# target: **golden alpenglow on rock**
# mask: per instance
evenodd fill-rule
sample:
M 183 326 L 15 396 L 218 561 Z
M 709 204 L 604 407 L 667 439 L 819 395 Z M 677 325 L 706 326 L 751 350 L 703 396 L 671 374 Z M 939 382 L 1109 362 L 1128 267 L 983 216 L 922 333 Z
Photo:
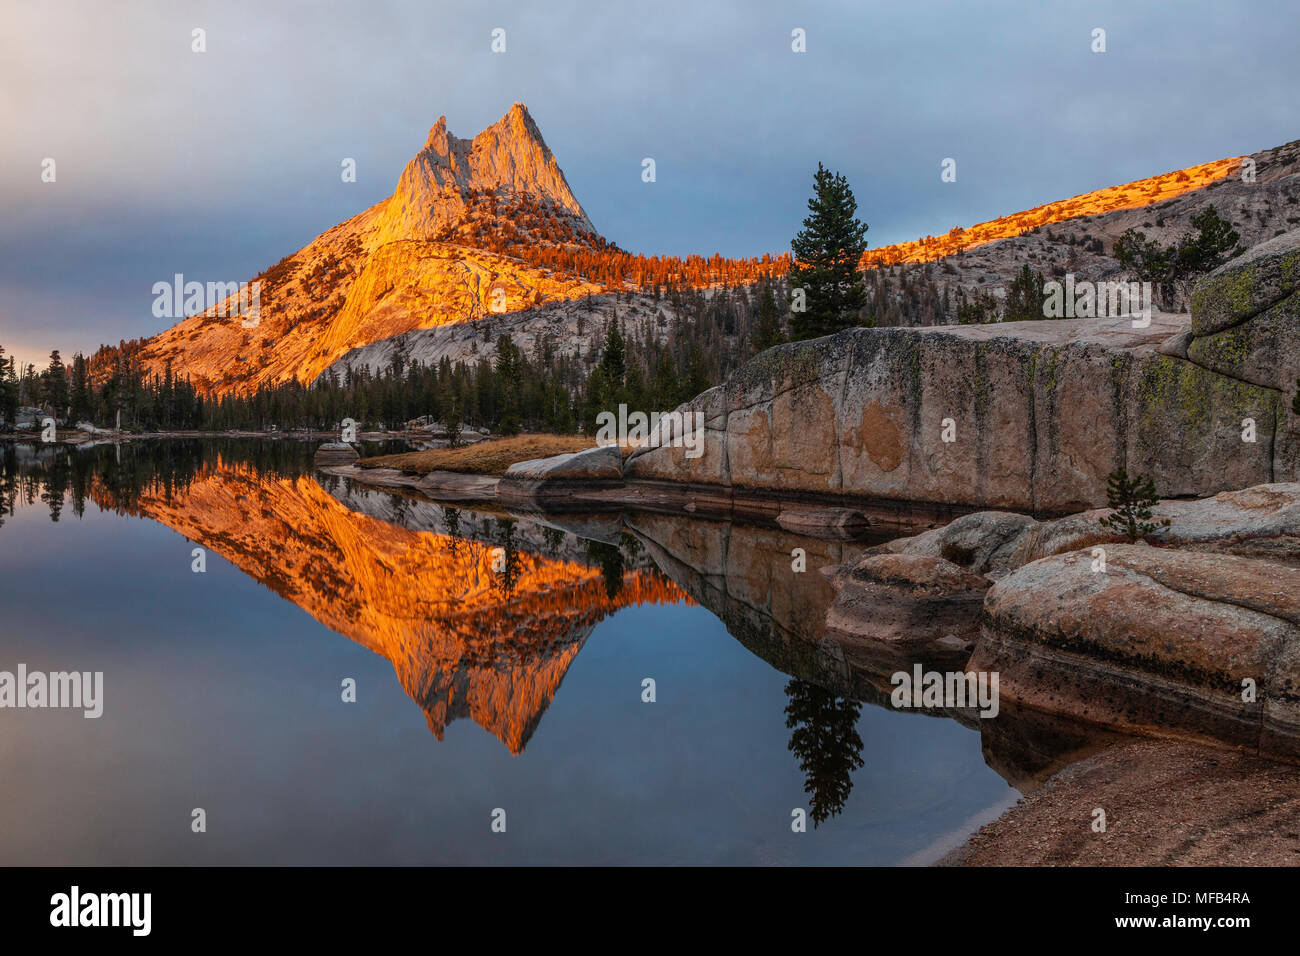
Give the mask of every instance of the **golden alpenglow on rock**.
M 604 247 L 523 103 L 515 103 L 501 120 L 470 140 L 450 135 L 441 116 L 430 131 L 423 149 L 405 166 L 392 196 L 328 231 L 261 274 L 261 312 L 258 327 L 246 330 L 214 309 L 189 317 L 147 342 L 141 357 L 148 370 L 162 374 L 167 364 L 193 380 L 202 391 L 243 392 L 292 380 L 308 383 L 349 349 L 410 331 L 477 319 L 493 311 L 493 288 L 504 288 L 504 312 L 577 298 L 601 291 L 600 285 L 530 265 L 503 253 L 506 240 L 568 250 Z

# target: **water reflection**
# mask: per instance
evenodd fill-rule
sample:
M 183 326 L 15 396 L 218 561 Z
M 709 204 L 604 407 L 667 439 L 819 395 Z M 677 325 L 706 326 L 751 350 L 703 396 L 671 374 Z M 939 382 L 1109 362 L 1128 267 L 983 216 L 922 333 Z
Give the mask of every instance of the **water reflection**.
M 866 649 L 829 639 L 823 626 L 834 591 L 817 569 L 853 561 L 870 542 L 820 541 L 768 527 L 647 513 L 562 517 L 513 513 L 489 506 L 446 506 L 406 493 L 366 489 L 345 479 L 313 473 L 309 447 L 289 441 L 242 440 L 153 441 L 81 449 L 6 445 L 0 458 L 0 519 L 39 500 L 55 522 L 83 514 L 88 500 L 99 508 L 152 519 L 226 558 L 246 574 L 329 628 L 390 661 L 403 691 L 423 710 L 429 730 L 441 741 L 452 721 L 468 718 L 498 739 L 513 754 L 523 753 L 596 623 L 624 607 L 699 603 L 713 612 L 744 647 L 786 675 L 784 718 L 790 752 L 799 765 L 815 829 L 843 811 L 865 758 L 858 728 L 863 703 L 888 707 L 888 675 Z M 970 712 L 942 713 L 984 734 L 985 760 L 1023 790 L 1092 742 L 1077 731 L 1059 733 L 1039 717 L 1020 735 L 1009 713 L 994 733 Z M 805 549 L 807 572 L 793 570 L 792 549 Z
M 798 758 L 800 767 L 805 776 L 804 791 L 810 795 L 810 814 L 815 828 L 843 809 L 852 789 L 852 774 L 864 765 L 861 755 L 863 743 L 856 729 L 860 713 L 860 703 L 842 697 L 806 681 L 794 679 L 785 686 L 788 703 L 785 710 L 787 728 L 792 730 L 788 749 Z
M 99 507 L 155 519 L 223 557 L 336 632 L 391 660 L 403 689 L 424 710 L 430 730 L 441 740 L 450 721 L 468 717 L 498 738 L 515 754 L 522 751 L 595 623 L 627 605 L 681 603 L 686 598 L 649 563 L 604 542 L 593 542 L 507 516 L 416 503 L 398 494 L 367 493 L 374 516 L 346 507 L 311 476 L 302 448 L 276 441 L 250 443 L 247 449 L 197 441 L 172 443 L 153 442 L 79 450 L 53 449 L 7 458 L 5 473 L 16 494 L 33 495 L 39 486 L 55 521 L 70 480 L 77 514 L 89 496 Z

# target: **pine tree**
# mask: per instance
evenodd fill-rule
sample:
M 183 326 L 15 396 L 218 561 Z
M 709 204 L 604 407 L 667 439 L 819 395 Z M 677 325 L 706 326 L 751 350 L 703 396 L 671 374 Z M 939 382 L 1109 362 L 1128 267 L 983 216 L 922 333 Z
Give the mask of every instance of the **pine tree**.
M 682 389 L 679 395 L 679 403 L 688 401 L 707 390 L 710 386 L 710 379 L 707 360 L 701 347 L 698 343 L 692 346 L 687 367 L 687 374 L 682 384 Z
M 814 177 L 815 195 L 808 201 L 809 215 L 791 245 L 795 263 L 788 274 L 791 289 L 802 289 L 804 294 L 803 309 L 792 312 L 791 333 L 796 340 L 825 335 L 856 324 L 857 314 L 866 304 L 866 294 L 858 267 L 866 246 L 867 226 L 855 217 L 856 201 L 845 177 L 827 170 L 820 164 Z
M 753 344 L 755 352 L 761 352 L 785 341 L 785 336 L 780 324 L 780 314 L 770 282 L 765 282 L 762 287 L 753 338 Z
M 69 401 L 71 407 L 70 416 L 70 423 L 74 425 L 78 422 L 91 419 L 93 415 L 91 388 L 89 380 L 88 364 L 84 356 L 79 352 L 74 355 L 71 378 Z
M 1244 251 L 1239 245 L 1240 236 L 1233 228 L 1231 222 L 1220 217 L 1212 205 L 1191 218 L 1191 224 L 1196 230 L 1196 234 L 1184 237 L 1173 250 L 1172 256 L 1176 278 L 1190 278 L 1209 272 L 1230 257 Z
M 1117 239 L 1112 249 L 1113 254 L 1121 266 L 1140 280 L 1153 282 L 1163 301 L 1168 301 L 1181 286 L 1180 297 L 1184 299 L 1189 295 L 1192 281 L 1245 250 L 1238 244 L 1240 237 L 1230 221 L 1220 217 L 1212 205 L 1190 219 L 1196 233 L 1184 235 L 1176 244 L 1166 247 L 1153 240 L 1148 240 L 1143 232 L 1130 228 Z M 1174 300 L 1171 305 L 1178 307 L 1182 303 Z
M 602 369 L 611 388 L 617 390 L 621 388 L 626 374 L 627 366 L 626 345 L 617 323 L 613 322 L 610 327 L 600 361 L 599 367 Z
M 1009 288 L 1005 306 L 1004 321 L 1030 321 L 1044 318 L 1045 281 L 1043 275 L 1035 270 L 1031 270 L 1028 264 L 1024 264 Z
M 1107 491 L 1108 505 L 1113 511 L 1101 519 L 1102 524 L 1133 543 L 1171 525 L 1171 520 L 1151 521 L 1153 514 L 1152 509 L 1159 501 L 1153 481 L 1148 477 L 1136 476 L 1130 477 L 1123 467 L 1109 474 Z
M 498 389 L 498 409 L 499 432 L 506 436 L 518 434 L 521 429 L 522 407 L 523 363 L 521 353 L 509 334 L 503 334 L 497 339 L 497 357 L 495 376 Z
M 19 391 L 17 378 L 12 357 L 7 360 L 4 357 L 4 349 L 0 346 L 0 415 L 6 425 L 11 426 L 15 423 L 19 401 Z
M 49 364 L 42 377 L 43 394 L 46 402 L 50 407 L 56 420 L 63 418 L 67 414 L 69 393 L 66 368 L 58 350 L 53 350 L 49 357 Z

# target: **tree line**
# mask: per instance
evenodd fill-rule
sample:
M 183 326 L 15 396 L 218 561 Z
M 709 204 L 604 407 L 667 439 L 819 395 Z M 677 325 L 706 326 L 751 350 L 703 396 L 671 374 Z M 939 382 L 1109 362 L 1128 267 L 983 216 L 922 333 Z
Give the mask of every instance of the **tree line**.
M 198 389 L 188 376 L 175 374 L 169 364 L 160 375 L 145 368 L 137 341 L 102 348 L 89 358 L 77 353 L 69 366 L 55 350 L 44 370 L 6 360 L 0 348 L 0 414 L 11 423 L 18 405 L 37 407 L 68 427 L 83 422 L 132 431 L 202 430 L 333 429 L 346 417 L 368 427 L 395 428 L 424 415 L 453 429 L 472 427 L 510 433 L 524 429 L 571 433 L 579 429 L 591 430 L 598 412 L 626 403 L 632 409 L 668 411 L 721 381 L 740 363 L 784 338 L 778 301 L 786 291 L 770 281 L 757 288 L 740 286 L 708 290 L 674 287 L 666 293 L 671 310 L 633 316 L 612 296 L 602 329 L 577 351 L 563 350 L 553 336 L 542 337 L 531 350 L 520 349 L 509 335 L 502 335 L 475 361 L 423 363 L 409 360 L 399 343 L 387 367 L 331 370 L 311 385 L 295 381 L 263 386 L 250 393 L 218 396 Z
M 773 345 L 831 334 L 847 327 L 958 324 L 1043 319 L 1044 276 L 1025 263 L 1002 301 L 938 284 L 929 264 L 885 266 L 863 273 L 867 226 L 856 217 L 857 203 L 845 176 L 818 166 L 803 228 L 793 237 L 791 256 L 748 260 L 632 256 L 527 199 L 512 213 L 523 228 L 497 217 L 494 195 L 474 196 L 492 216 L 469 217 L 444 238 L 486 244 L 552 268 L 572 271 L 623 290 L 630 283 L 672 303 L 673 318 L 618 315 L 622 292 L 614 292 L 604 329 L 590 346 L 567 352 L 552 338 L 542 337 L 527 355 L 505 334 L 496 339 L 494 353 L 472 361 L 409 362 L 399 344 L 387 369 L 331 370 L 311 386 L 294 381 L 218 397 L 166 366 L 162 374 L 146 371 L 141 360 L 141 339 L 102 347 L 88 359 L 78 353 L 68 367 L 56 350 L 43 371 L 0 358 L 0 414 L 10 423 L 19 404 L 48 409 L 61 423 L 148 430 L 303 428 L 332 429 L 345 417 L 367 426 L 394 427 L 425 415 L 455 431 L 469 426 L 511 433 L 524 429 L 566 433 L 591 428 L 597 413 L 624 403 L 637 410 L 671 409 L 721 381 L 737 365 Z M 1164 287 L 1209 270 L 1239 249 L 1237 232 L 1210 207 L 1191 221 L 1196 231 L 1167 249 L 1131 229 L 1115 243 L 1114 253 L 1123 267 Z M 536 232 L 567 239 L 565 244 L 526 242 Z

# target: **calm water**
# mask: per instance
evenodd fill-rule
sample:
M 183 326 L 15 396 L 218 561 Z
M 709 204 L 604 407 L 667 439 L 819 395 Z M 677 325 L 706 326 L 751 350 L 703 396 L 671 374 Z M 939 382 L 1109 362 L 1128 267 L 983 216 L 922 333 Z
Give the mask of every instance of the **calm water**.
M 75 449 L 2 448 L 0 544 L 0 670 L 104 672 L 104 713 L 96 720 L 71 710 L 0 709 L 0 862 L 7 864 L 760 863 L 888 864 L 927 861 L 1019 795 L 986 761 L 978 723 L 890 710 L 880 688 L 817 636 L 828 593 L 816 567 L 851 557 L 853 546 L 807 541 L 809 573 L 790 573 L 791 536 L 769 529 L 648 515 L 536 520 L 491 509 L 449 508 L 312 474 L 309 446 L 290 442 L 191 441 Z M 804 834 L 790 830 L 794 807 L 814 813 Z M 193 809 L 206 811 L 206 833 L 191 832 Z M 506 833 L 491 831 L 495 809 L 505 810 Z M 204 549 L 206 572 L 193 571 L 195 547 Z M 356 682 L 356 702 L 341 699 L 348 678 Z M 654 680 L 655 702 L 642 702 L 645 679 Z

